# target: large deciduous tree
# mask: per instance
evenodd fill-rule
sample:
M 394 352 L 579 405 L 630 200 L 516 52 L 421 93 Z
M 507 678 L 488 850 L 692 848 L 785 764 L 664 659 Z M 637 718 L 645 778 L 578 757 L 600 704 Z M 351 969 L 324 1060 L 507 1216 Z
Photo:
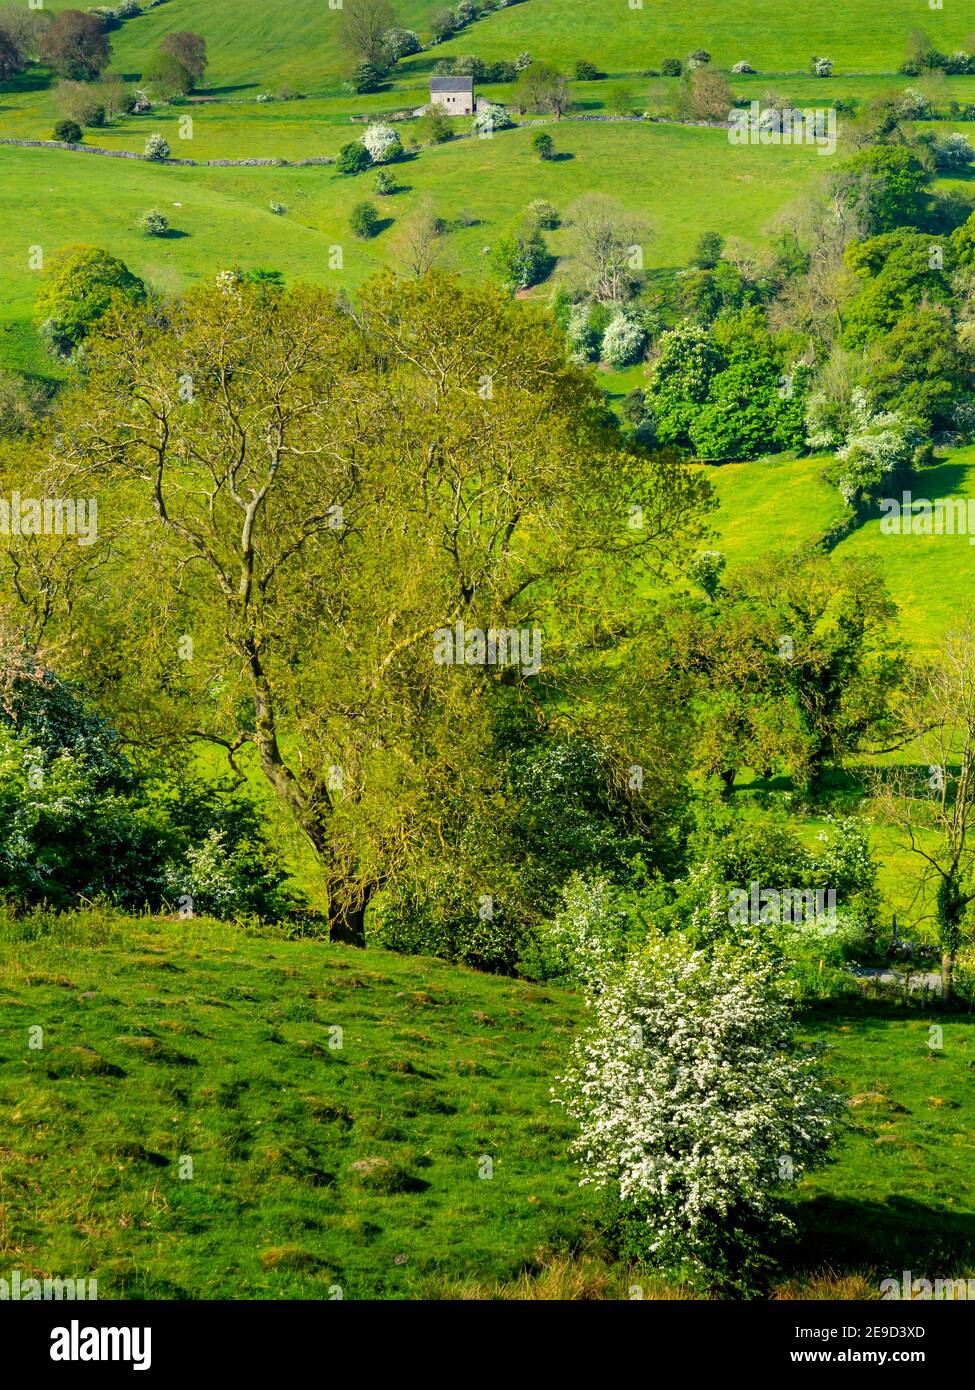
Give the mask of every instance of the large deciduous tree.
M 357 63 L 369 63 L 380 75 L 388 72 L 391 65 L 391 57 L 386 35 L 390 30 L 400 27 L 398 18 L 389 0 L 345 0 L 337 19 L 337 42 L 349 58 Z
M 178 31 L 164 35 L 160 47 L 162 52 L 176 59 L 186 70 L 195 85 L 203 79 L 208 61 L 206 39 L 201 35 L 188 31 Z
M 916 856 L 922 867 L 918 898 L 930 892 L 939 935 L 943 997 L 950 997 L 958 950 L 972 934 L 972 908 L 975 903 L 975 631 L 970 624 L 948 634 L 938 658 L 914 669 L 906 682 L 902 704 L 903 741 L 919 751 L 919 766 L 895 766 L 873 776 L 873 788 L 880 817 L 892 826 L 902 846 Z
M 107 65 L 111 55 L 111 47 L 103 23 L 98 17 L 75 10 L 64 10 L 55 17 L 45 31 L 40 42 L 41 55 L 60 75 L 74 79 L 89 80 L 97 76 Z
M 322 868 L 334 937 L 361 943 L 367 902 L 420 854 L 440 845 L 451 802 L 495 806 L 501 777 L 491 751 L 492 699 L 511 686 L 569 709 L 574 668 L 636 625 L 635 586 L 649 568 L 661 574 L 697 532 L 707 485 L 676 464 L 652 465 L 624 454 L 592 382 L 566 360 L 564 342 L 547 322 L 488 287 L 472 288 L 436 273 L 408 283 L 387 277 L 366 287 L 354 312 L 323 290 L 299 286 L 287 293 L 228 281 L 165 306 L 119 311 L 86 346 L 83 384 L 63 408 L 58 459 L 64 496 L 93 491 L 121 528 L 74 622 L 86 681 L 129 738 L 174 746 L 201 739 L 256 761 L 311 843 Z M 528 634 L 533 660 L 493 664 L 482 637 L 493 629 Z M 627 524 L 636 506 L 641 528 Z
M 688 709 L 696 724 L 698 767 L 730 787 L 741 769 L 749 767 L 763 775 L 787 773 L 800 789 L 814 788 L 826 770 L 840 765 L 858 749 L 896 737 L 892 699 L 902 671 L 901 653 L 891 630 L 896 611 L 875 564 L 860 560 L 838 563 L 823 553 L 776 554 L 734 572 L 707 600 L 674 605 L 664 616 L 660 636 L 674 666 L 695 689 Z

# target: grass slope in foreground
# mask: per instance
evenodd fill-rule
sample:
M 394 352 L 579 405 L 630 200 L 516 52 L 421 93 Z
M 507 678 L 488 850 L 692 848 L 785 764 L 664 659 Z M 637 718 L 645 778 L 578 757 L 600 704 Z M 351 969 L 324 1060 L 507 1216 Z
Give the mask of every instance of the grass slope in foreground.
M 571 1127 L 548 1093 L 584 1011 L 577 997 L 562 990 L 468 972 L 438 961 L 256 936 L 220 923 L 112 919 L 86 914 L 57 921 L 27 919 L 0 930 L 0 1108 L 6 1117 L 0 1159 L 0 1266 L 36 1275 L 97 1277 L 100 1297 L 326 1297 L 337 1283 L 346 1297 L 469 1296 L 536 1296 L 554 1283 L 562 1295 L 624 1297 L 632 1274 L 604 1259 L 596 1232 L 600 1206 L 565 1155 Z M 962 1117 L 975 1077 L 975 1020 L 946 1017 L 943 1053 L 929 1052 L 926 1015 L 855 1000 L 810 1017 L 808 1032 L 831 1043 L 831 1069 L 851 1100 L 849 1130 L 833 1164 L 800 1190 L 801 1269 L 831 1266 L 836 1278 L 783 1277 L 777 1296 L 876 1297 L 879 1278 L 905 1267 L 943 1274 L 975 1269 L 975 1202 L 969 1181 L 975 1142 Z M 680 1290 L 643 1278 L 656 1296 L 680 1296 Z M 30 1028 L 43 1028 L 43 1049 L 29 1049 Z M 182 1155 L 193 1158 L 193 1179 L 179 1177 Z M 485 1156 L 493 1161 L 493 1178 L 481 1178 Z

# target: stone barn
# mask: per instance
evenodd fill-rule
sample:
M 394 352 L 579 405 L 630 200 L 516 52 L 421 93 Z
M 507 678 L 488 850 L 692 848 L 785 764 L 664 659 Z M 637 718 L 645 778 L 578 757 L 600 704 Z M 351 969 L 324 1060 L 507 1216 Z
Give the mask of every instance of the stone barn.
M 451 116 L 469 116 L 474 114 L 474 82 L 472 77 L 456 76 L 445 76 L 430 78 L 430 104 L 439 104 L 445 108 L 447 114 Z

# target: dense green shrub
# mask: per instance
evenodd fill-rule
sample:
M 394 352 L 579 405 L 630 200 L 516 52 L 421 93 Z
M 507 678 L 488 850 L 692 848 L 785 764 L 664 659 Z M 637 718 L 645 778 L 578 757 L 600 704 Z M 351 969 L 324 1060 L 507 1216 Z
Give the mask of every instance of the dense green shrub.
M 131 910 L 173 908 L 222 916 L 252 914 L 275 920 L 293 910 L 296 901 L 283 889 L 287 873 L 268 839 L 255 806 L 242 794 L 196 780 L 175 781 L 155 770 L 137 770 L 121 752 L 116 734 L 71 686 L 39 673 L 36 677 L 17 680 L 0 719 L 0 896 L 22 907 L 43 903 L 62 910 L 99 898 Z
M 926 211 L 930 175 L 913 151 L 905 145 L 880 145 L 863 148 L 847 164 L 836 180 L 838 192 L 850 206 L 855 206 L 866 219 L 868 233 L 878 235 L 904 226 L 915 227 L 923 224 Z
M 573 911 L 582 889 L 577 888 L 568 904 L 562 894 L 574 874 L 611 885 L 632 886 L 644 882 L 644 864 L 655 852 L 652 842 L 632 824 L 628 801 L 610 786 L 606 768 L 593 750 L 576 742 L 515 749 L 507 760 L 506 816 L 500 823 L 472 820 L 459 802 L 451 842 L 456 849 L 452 862 L 385 895 L 371 928 L 376 943 L 395 950 L 444 956 L 479 968 L 510 973 L 517 969 L 542 976 L 565 972 L 558 961 L 558 950 L 537 935 L 564 910 Z
M 371 156 L 362 143 L 358 141 L 345 143 L 341 148 L 337 158 L 337 168 L 340 173 L 353 175 L 362 172 L 371 166 L 372 162 Z
M 54 261 L 45 275 L 38 293 L 35 306 L 42 336 L 53 349 L 65 355 L 73 352 L 89 331 L 105 313 L 115 296 L 131 302 L 143 302 L 146 296 L 145 285 L 122 262 L 101 248 L 80 246 L 67 249 Z
M 143 214 L 139 222 L 140 228 L 145 235 L 157 237 L 165 236 L 169 229 L 169 221 L 165 214 L 157 209 L 152 209 Z
M 370 201 L 362 201 L 354 206 L 350 215 L 349 224 L 354 235 L 361 239 L 371 239 L 377 235 L 380 225 L 380 220 L 375 206 Z
M 359 63 L 356 67 L 351 80 L 353 91 L 357 94 L 368 94 L 378 91 L 381 87 L 385 74 L 375 65 L 369 62 L 364 61 Z
M 805 440 L 804 402 L 812 371 L 799 364 L 784 367 L 779 350 L 765 326 L 761 309 L 753 308 L 719 318 L 712 333 L 685 321 L 662 335 L 647 392 L 647 402 L 660 442 L 690 449 L 700 458 L 714 461 L 751 458 L 785 449 L 801 448 Z
M 495 242 L 491 257 L 492 267 L 502 284 L 512 292 L 529 287 L 537 283 L 547 275 L 552 265 L 552 259 L 537 224 L 529 220 Z

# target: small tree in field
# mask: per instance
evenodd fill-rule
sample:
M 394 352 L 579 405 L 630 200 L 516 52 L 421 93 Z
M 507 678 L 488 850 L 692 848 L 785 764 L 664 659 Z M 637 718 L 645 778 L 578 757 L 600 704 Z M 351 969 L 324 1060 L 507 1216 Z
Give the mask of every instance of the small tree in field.
M 160 133 L 153 133 L 147 138 L 144 149 L 145 157 L 150 160 L 161 162 L 170 158 L 170 145 Z
M 140 230 L 146 235 L 156 237 L 165 236 L 169 230 L 169 224 L 167 216 L 157 209 L 152 209 L 143 214 L 139 221 Z
M 192 89 L 193 79 L 190 73 L 180 61 L 170 53 L 161 51 L 148 61 L 142 73 L 142 78 L 155 99 L 159 101 L 167 101 L 184 96 Z
M 496 131 L 509 128 L 513 125 L 512 119 L 505 108 L 499 104 L 488 104 L 480 109 L 472 119 L 472 130 L 479 136 L 490 137 Z
M 555 153 L 554 142 L 550 134 L 546 132 L 538 132 L 533 136 L 531 144 L 533 152 L 543 160 L 551 160 Z
M 379 73 L 386 73 L 394 60 L 387 42 L 389 30 L 399 27 L 397 16 L 388 0 L 346 0 L 338 13 L 336 39 L 338 45 L 353 63 L 368 63 Z
M 337 161 L 337 170 L 344 174 L 358 174 L 371 166 L 372 160 L 369 152 L 360 141 L 351 141 L 341 147 Z
M 722 72 L 702 66 L 686 71 L 681 81 L 677 99 L 677 111 L 681 118 L 707 122 L 726 121 L 735 104 L 735 99 L 727 79 Z
M 370 201 L 362 201 L 354 207 L 350 216 L 350 227 L 354 235 L 361 239 L 370 239 L 378 234 L 380 220 L 375 206 Z
M 644 248 L 651 236 L 650 228 L 638 218 L 633 217 L 615 200 L 603 194 L 586 194 L 568 208 L 567 221 L 573 228 L 575 273 L 585 294 L 601 302 L 622 302 L 629 298 L 641 281 Z
M 391 248 L 393 259 L 402 273 L 409 277 L 419 278 L 435 267 L 443 267 L 448 258 L 444 243 L 444 222 L 434 211 L 431 201 L 424 197 L 411 215 L 402 220 L 397 227 Z
M 54 127 L 53 140 L 74 144 L 81 143 L 83 136 L 81 127 L 75 120 L 62 120 Z
M 208 61 L 206 40 L 203 36 L 189 31 L 167 33 L 163 38 L 160 47 L 162 52 L 169 55 L 182 65 L 190 76 L 194 86 L 203 80 Z
M 454 132 L 447 110 L 442 103 L 433 103 L 428 107 L 422 120 L 419 124 L 418 131 L 421 140 L 434 145 L 445 143 L 453 138 Z
M 583 1163 L 582 1183 L 615 1190 L 629 1219 L 639 1253 L 666 1268 L 746 1283 L 757 1252 L 757 1231 L 770 1225 L 789 1228 L 775 1198 L 780 1187 L 824 1159 L 839 1104 L 820 1079 L 814 1057 L 801 1049 L 776 968 L 758 947 L 724 942 L 709 952 L 696 951 L 676 932 L 652 939 L 620 969 L 604 971 L 586 985 L 593 1023 L 575 1043 L 573 1067 L 561 1081 L 560 1099 L 581 1128 L 572 1147 Z
M 387 124 L 378 123 L 368 126 L 362 137 L 362 144 L 368 152 L 373 163 L 378 164 L 388 163 L 398 158 L 402 153 L 402 145 L 397 131 Z

